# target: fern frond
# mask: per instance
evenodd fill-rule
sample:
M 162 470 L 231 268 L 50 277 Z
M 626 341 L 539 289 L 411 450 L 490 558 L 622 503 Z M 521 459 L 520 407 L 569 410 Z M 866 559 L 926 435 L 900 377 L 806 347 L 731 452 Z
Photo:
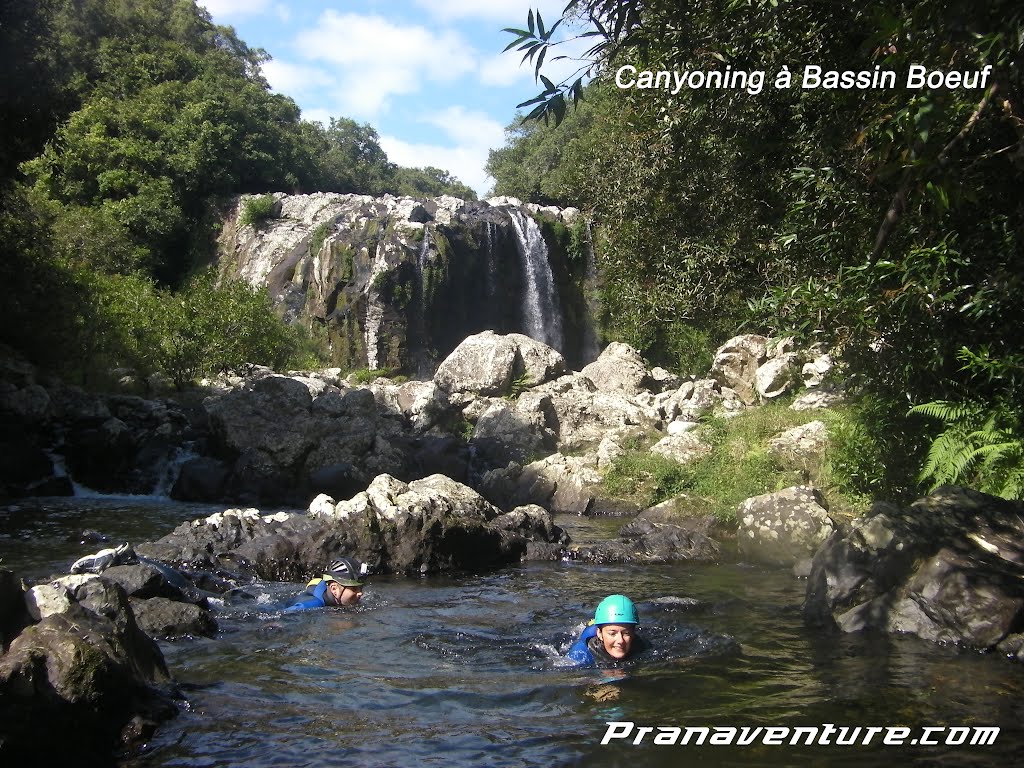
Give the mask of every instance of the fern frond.
M 950 401 L 933 401 L 912 407 L 908 413 L 921 415 L 939 420 L 948 425 L 970 421 L 977 418 L 981 409 L 977 404 L 969 402 L 958 403 Z

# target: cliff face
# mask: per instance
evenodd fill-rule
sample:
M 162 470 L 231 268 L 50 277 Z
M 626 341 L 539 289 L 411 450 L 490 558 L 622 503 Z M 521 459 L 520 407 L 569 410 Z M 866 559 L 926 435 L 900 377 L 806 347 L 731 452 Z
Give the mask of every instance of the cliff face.
M 588 297 L 596 294 L 595 270 L 583 220 L 575 209 L 538 208 L 507 197 L 471 203 L 447 196 L 426 200 L 322 193 L 310 195 L 278 195 L 274 215 L 254 225 L 238 225 L 247 198 L 240 198 L 219 239 L 218 271 L 223 276 L 237 277 L 257 286 L 266 286 L 288 322 L 300 323 L 329 342 L 333 365 L 348 369 L 395 368 L 425 377 L 467 336 L 485 330 L 523 333 L 558 349 L 571 365 L 581 366 L 596 357 L 598 345 Z

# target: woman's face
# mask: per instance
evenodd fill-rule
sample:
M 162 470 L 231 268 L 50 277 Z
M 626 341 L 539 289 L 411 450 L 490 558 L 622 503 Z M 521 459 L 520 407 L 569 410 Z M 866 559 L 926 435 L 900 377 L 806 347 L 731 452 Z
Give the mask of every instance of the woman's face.
M 628 656 L 633 642 L 635 628 L 631 625 L 606 624 L 598 628 L 597 633 L 603 645 L 605 651 L 614 659 L 621 660 Z

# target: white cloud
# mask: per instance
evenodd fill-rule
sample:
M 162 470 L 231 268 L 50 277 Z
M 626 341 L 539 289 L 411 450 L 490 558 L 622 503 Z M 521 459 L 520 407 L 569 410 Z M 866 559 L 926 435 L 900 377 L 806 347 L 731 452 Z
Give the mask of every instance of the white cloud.
M 370 117 L 385 109 L 393 96 L 418 92 L 427 82 L 450 83 L 475 68 L 474 56 L 468 44 L 452 31 L 435 32 L 421 26 L 401 25 L 379 16 L 367 16 L 326 11 L 321 17 L 317 28 L 304 31 L 297 37 L 296 48 L 307 58 L 331 64 L 339 68 L 336 80 L 338 101 L 345 112 Z
M 333 84 L 336 80 L 327 72 L 317 68 L 294 64 L 276 59 L 272 59 L 261 66 L 262 72 L 273 90 L 279 93 L 293 97 L 299 102 L 304 96 L 321 92 Z
M 424 122 L 434 125 L 443 130 L 451 139 L 465 145 L 481 146 L 488 148 L 504 144 L 504 125 L 484 113 L 471 111 L 457 104 L 424 117 Z
M 204 6 L 216 20 L 225 17 L 231 17 L 236 18 L 240 17 L 261 15 L 271 7 L 271 0 L 199 0 L 198 4 Z
M 441 128 L 455 142 L 457 146 L 408 142 L 393 136 L 381 136 L 380 142 L 390 161 L 406 167 L 419 167 L 432 166 L 445 170 L 473 189 L 481 196 L 487 193 L 493 185 L 493 180 L 484 170 L 490 149 L 504 145 L 504 129 L 502 124 L 483 113 L 470 111 L 460 106 L 453 106 L 425 117 L 423 121 Z
M 500 21 L 504 26 L 514 27 L 525 26 L 529 10 L 540 11 L 548 27 L 558 20 L 567 0 L 487 0 L 483 2 L 476 0 L 415 0 L 415 4 L 441 19 L 484 19 Z

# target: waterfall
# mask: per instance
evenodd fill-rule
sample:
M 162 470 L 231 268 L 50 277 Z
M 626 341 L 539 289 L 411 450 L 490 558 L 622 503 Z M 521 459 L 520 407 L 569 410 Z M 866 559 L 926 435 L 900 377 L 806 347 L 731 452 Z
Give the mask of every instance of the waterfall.
M 427 304 L 428 298 L 427 291 L 426 270 L 430 256 L 431 236 L 431 229 L 424 222 L 422 243 L 416 261 L 416 278 L 414 299 L 415 317 L 410 317 L 411 329 L 410 337 L 416 340 L 413 357 L 417 370 L 417 376 L 424 379 L 431 378 L 433 365 L 429 359 L 428 350 L 428 340 L 430 336 L 427 321 Z
M 548 259 L 548 250 L 538 225 L 532 217 L 519 209 L 509 211 L 517 240 L 517 248 L 523 263 L 524 283 L 523 312 L 526 335 L 559 351 L 563 351 L 564 341 L 561 312 L 557 291 Z
M 387 273 L 389 268 L 387 262 L 384 242 L 379 240 L 366 291 L 367 308 L 365 317 L 364 336 L 368 369 L 375 371 L 378 367 L 378 346 L 380 335 L 380 330 L 384 315 L 384 309 L 380 302 L 378 293 L 374 286 L 381 275 Z
M 486 296 L 490 299 L 494 299 L 497 295 L 497 265 L 494 234 L 497 226 L 493 221 L 485 220 L 486 252 Z

